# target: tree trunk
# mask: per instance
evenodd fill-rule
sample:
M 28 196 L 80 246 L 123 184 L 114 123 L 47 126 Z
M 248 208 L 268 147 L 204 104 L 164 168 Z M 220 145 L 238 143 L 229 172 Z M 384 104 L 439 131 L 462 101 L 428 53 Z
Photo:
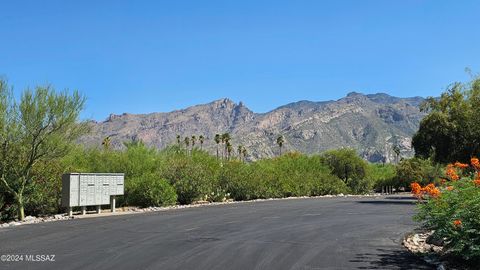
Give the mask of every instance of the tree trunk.
M 18 215 L 17 217 L 20 221 L 24 220 L 25 217 L 24 210 L 23 198 L 22 195 L 17 195 L 16 198 L 18 210 Z

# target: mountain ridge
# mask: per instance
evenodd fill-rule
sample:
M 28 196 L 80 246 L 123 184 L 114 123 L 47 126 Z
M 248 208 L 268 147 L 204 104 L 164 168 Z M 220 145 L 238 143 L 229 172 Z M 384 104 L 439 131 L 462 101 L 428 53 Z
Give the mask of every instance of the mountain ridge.
M 122 148 L 123 142 L 134 139 L 140 139 L 150 146 L 163 148 L 170 144 L 176 143 L 177 134 L 181 136 L 203 135 L 206 139 L 203 148 L 213 153 L 216 148 L 213 138 L 215 134 L 230 132 L 234 146 L 244 145 L 250 153 L 248 159 L 253 160 L 278 155 L 278 150 L 274 140 L 281 134 L 285 137 L 285 151 L 299 151 L 307 154 L 311 154 L 339 147 L 351 147 L 357 150 L 362 157 L 373 162 L 392 162 L 396 157 L 392 150 L 394 144 L 400 147 L 402 156 L 410 156 L 414 153 L 410 145 L 411 139 L 424 115 L 418 108 L 425 99 L 421 97 L 399 98 L 384 93 L 368 94 L 351 92 L 344 97 L 337 100 L 319 101 L 302 100 L 286 104 L 264 113 L 255 113 L 242 102 L 237 103 L 228 98 L 223 98 L 206 103 L 168 112 L 157 112 L 145 114 L 111 114 L 106 120 L 98 122 L 92 121 L 92 133 L 82 138 L 80 142 L 90 146 L 99 146 L 105 137 L 110 136 L 113 148 Z

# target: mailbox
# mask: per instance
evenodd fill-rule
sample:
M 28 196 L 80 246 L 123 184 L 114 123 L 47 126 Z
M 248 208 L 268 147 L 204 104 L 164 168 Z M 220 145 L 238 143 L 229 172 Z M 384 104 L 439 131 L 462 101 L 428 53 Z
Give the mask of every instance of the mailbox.
M 71 208 L 79 206 L 82 207 L 82 212 L 84 215 L 86 206 L 97 206 L 97 211 L 100 212 L 100 205 L 105 205 L 112 204 L 112 212 L 114 212 L 115 206 L 115 196 L 124 194 L 124 173 L 70 173 L 62 175 L 62 206 L 70 208 L 69 214 L 71 215 Z

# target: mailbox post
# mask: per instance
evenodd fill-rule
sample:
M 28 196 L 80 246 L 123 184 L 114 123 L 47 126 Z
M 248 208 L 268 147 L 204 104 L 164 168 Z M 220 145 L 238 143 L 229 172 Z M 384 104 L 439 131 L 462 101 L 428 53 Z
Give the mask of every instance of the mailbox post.
M 101 213 L 101 205 L 111 205 L 111 211 L 115 213 L 115 195 L 124 195 L 124 174 L 120 173 L 70 173 L 62 175 L 62 206 L 67 207 L 69 216 L 73 216 L 72 207 L 80 206 L 82 215 L 86 215 L 86 206 L 96 206 L 97 213 Z

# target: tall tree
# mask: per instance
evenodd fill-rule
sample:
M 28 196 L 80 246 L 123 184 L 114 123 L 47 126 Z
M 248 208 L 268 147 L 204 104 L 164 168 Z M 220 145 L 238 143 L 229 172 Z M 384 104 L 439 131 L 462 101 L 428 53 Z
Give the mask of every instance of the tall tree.
M 190 143 L 190 139 L 189 137 L 185 137 L 184 139 L 184 143 L 186 147 L 186 152 L 188 155 L 188 151 Z
M 216 134 L 214 138 L 214 140 L 216 144 L 216 151 L 217 161 L 219 158 L 219 145 L 221 141 L 222 141 L 221 136 L 220 134 Z
M 227 154 L 228 150 L 228 147 L 227 147 L 230 142 L 231 138 L 229 133 L 224 133 L 223 135 L 222 133 L 221 140 L 222 138 L 222 143 L 224 143 L 224 158 L 226 158 L 228 153 Z
M 181 143 L 181 137 L 178 133 L 176 136 L 177 145 L 178 143 L 179 147 Z
M 205 139 L 203 135 L 201 135 L 199 136 L 200 150 L 203 150 L 203 144 Z
M 79 122 L 79 116 L 85 104 L 85 98 L 76 91 L 69 93 L 65 91 L 57 93 L 52 87 L 36 87 L 34 91 L 26 90 L 22 94 L 18 105 L 12 97 L 12 92 L 5 80 L 0 80 L 0 186 L 13 197 L 18 208 L 18 219 L 23 220 L 25 215 L 24 210 L 24 203 L 28 197 L 25 193 L 31 186 L 35 179 L 32 170 L 38 163 L 50 161 L 64 157 L 71 149 L 73 144 L 77 139 L 88 131 L 88 125 L 84 122 Z
M 357 189 L 362 186 L 361 183 L 364 179 L 366 175 L 367 165 L 366 161 L 359 157 L 355 150 L 351 149 L 340 149 L 336 150 L 331 150 L 326 152 L 322 154 L 322 162 L 330 167 L 332 173 L 344 181 L 354 192 L 358 191 Z
M 434 161 L 445 163 L 458 161 L 463 162 L 468 162 L 472 156 L 478 156 L 480 153 L 480 119 L 478 116 L 478 108 L 480 108 L 480 78 L 476 78 L 471 83 L 456 83 L 449 87 L 446 92 L 442 93 L 441 98 L 428 98 L 421 108 L 422 111 L 428 113 L 420 123 L 419 129 L 413 137 L 412 142 L 417 157 L 425 158 L 432 157 Z
M 278 135 L 276 142 L 279 147 L 280 155 L 282 155 L 282 148 L 284 144 L 284 138 L 281 134 L 279 137 Z
M 398 145 L 394 145 L 392 150 L 393 150 L 396 159 L 395 160 L 396 164 L 400 163 L 399 162 L 400 152 L 401 154 L 400 149 Z
M 238 159 L 241 160 L 241 158 L 243 147 L 244 146 L 240 145 L 237 147 L 238 157 Z
M 233 150 L 233 147 L 231 143 L 229 142 L 227 142 L 226 145 L 227 156 L 227 160 L 230 160 L 231 154 Z
M 192 135 L 191 138 L 192 151 L 193 151 L 196 141 L 196 136 L 194 135 Z
M 246 148 L 244 146 L 242 150 L 243 162 L 245 162 L 247 154 L 248 153 Z

